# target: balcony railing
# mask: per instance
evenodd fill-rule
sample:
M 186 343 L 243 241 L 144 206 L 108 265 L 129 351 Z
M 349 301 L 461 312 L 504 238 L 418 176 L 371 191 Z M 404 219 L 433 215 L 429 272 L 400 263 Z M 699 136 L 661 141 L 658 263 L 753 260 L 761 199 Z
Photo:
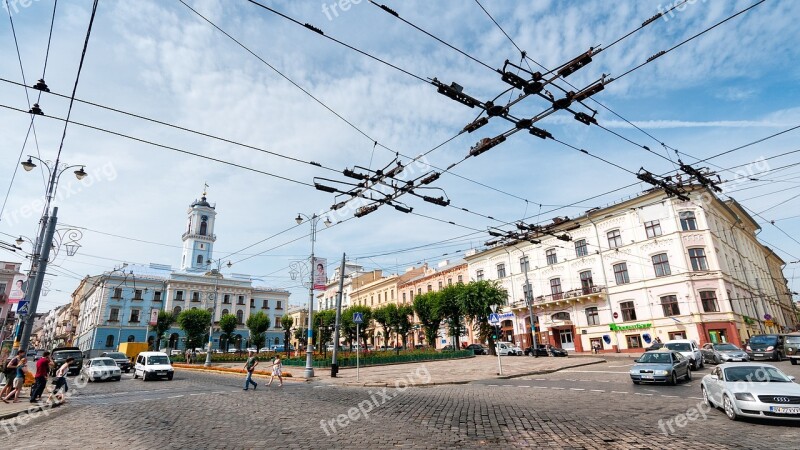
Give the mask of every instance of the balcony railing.
M 566 291 L 559 293 L 537 296 L 535 299 L 534 304 L 554 302 L 555 301 L 560 301 L 575 298 L 575 299 L 597 295 L 605 291 L 605 286 L 601 286 L 595 285 L 596 286 L 584 287 Z

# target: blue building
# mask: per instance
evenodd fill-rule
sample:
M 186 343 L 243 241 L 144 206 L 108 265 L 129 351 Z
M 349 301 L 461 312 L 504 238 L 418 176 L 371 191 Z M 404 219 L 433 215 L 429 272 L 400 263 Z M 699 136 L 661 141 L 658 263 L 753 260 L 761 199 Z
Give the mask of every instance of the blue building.
M 262 281 L 245 274 L 227 273 L 208 262 L 214 259 L 213 248 L 216 237 L 214 231 L 216 207 L 208 203 L 205 192 L 201 199 L 192 203 L 187 213 L 187 227 L 182 236 L 183 242 L 181 264 L 178 270 L 164 264 L 128 265 L 83 279 L 73 294 L 73 305 L 79 305 L 78 322 L 73 343 L 83 350 L 115 350 L 120 342 L 148 342 L 154 349 L 157 339 L 150 326 L 160 310 L 171 311 L 176 314 L 187 309 L 207 309 L 214 316 L 213 349 L 233 348 L 242 349 L 249 347 L 250 334 L 245 324 L 250 315 L 262 310 L 270 319 L 270 328 L 266 335 L 267 346 L 277 345 L 283 338 L 280 321 L 288 307 L 289 291 L 271 288 Z M 176 324 L 163 338 L 160 345 L 162 349 L 186 349 L 184 332 Z M 220 317 L 230 313 L 237 317 L 238 327 L 230 336 L 225 336 L 218 328 Z

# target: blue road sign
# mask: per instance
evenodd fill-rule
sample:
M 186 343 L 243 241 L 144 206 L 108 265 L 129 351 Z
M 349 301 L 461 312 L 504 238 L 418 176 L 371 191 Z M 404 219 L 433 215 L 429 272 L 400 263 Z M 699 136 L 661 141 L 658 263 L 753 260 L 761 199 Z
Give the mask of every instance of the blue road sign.
M 357 312 L 353 314 L 353 322 L 357 324 L 359 324 L 363 323 L 363 314 L 359 312 Z
M 29 301 L 27 300 L 20 300 L 17 305 L 17 314 L 20 315 L 27 315 L 29 312 Z
M 491 313 L 489 316 L 488 320 L 490 324 L 499 324 L 500 322 L 500 318 L 499 314 L 495 313 Z

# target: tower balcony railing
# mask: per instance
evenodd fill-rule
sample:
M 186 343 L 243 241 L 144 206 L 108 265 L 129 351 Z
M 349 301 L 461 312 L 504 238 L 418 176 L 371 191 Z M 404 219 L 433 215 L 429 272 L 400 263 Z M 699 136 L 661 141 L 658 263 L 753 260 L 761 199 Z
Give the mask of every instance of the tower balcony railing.
M 185 239 L 189 237 L 198 239 L 202 240 L 215 241 L 216 239 L 216 235 L 214 234 L 210 234 L 202 235 L 198 233 L 192 232 L 186 232 L 182 234 L 182 239 Z

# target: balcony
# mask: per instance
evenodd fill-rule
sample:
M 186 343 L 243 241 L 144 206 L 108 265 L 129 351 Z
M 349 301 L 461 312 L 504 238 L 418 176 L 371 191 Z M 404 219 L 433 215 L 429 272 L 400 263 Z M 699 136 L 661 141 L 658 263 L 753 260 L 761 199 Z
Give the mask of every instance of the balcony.
M 534 298 L 533 305 L 536 308 L 561 307 L 576 303 L 593 302 L 601 299 L 606 290 L 605 286 L 595 286 L 570 290 L 561 293 L 545 295 L 541 295 Z M 527 309 L 527 305 L 523 298 L 509 304 L 512 310 Z

